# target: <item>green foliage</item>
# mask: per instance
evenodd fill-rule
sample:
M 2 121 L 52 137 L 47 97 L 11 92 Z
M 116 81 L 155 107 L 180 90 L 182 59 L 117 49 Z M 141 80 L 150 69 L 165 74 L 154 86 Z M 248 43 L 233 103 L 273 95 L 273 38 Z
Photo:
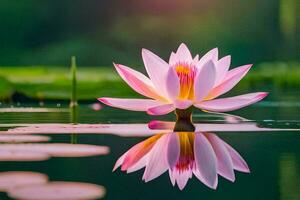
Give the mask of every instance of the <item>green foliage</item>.
M 0 99 L 6 99 L 10 98 L 14 91 L 31 98 L 45 100 L 43 99 L 65 100 L 69 100 L 72 92 L 72 81 L 70 71 L 68 68 L 50 66 L 52 67 L 37 66 L 33 67 L 0 67 Z M 113 68 L 103 67 L 79 67 L 77 70 L 77 96 L 78 100 L 94 100 L 99 97 L 107 96 L 118 97 L 138 97 L 140 96 L 131 89 L 117 74 Z M 241 82 L 234 89 L 233 93 L 243 91 L 250 92 L 252 88 L 258 89 L 262 91 L 269 87 L 280 89 L 289 88 L 300 88 L 300 72 L 299 63 L 295 62 L 283 63 L 285 62 L 275 62 L 273 63 L 263 63 L 253 66 L 253 68 Z
M 71 76 L 68 68 L 56 67 L 46 67 L 38 66 L 36 67 L 0 67 L 0 76 L 6 77 L 8 84 L 1 84 L 1 87 L 5 87 L 5 91 L 11 91 L 9 92 L 1 92 L 1 98 L 9 98 L 12 94 L 12 90 L 25 95 L 28 97 L 36 99 L 63 99 L 67 100 L 70 99 L 71 91 Z M 136 94 L 121 80 L 119 78 L 114 70 L 109 68 L 84 67 L 77 70 L 77 96 L 78 100 L 92 100 L 104 95 L 109 96 L 135 96 Z

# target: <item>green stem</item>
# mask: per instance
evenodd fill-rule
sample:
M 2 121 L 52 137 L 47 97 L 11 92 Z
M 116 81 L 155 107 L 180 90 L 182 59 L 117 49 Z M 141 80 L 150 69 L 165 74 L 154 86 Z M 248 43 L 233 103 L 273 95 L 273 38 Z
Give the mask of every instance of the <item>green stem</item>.
M 77 57 L 73 56 L 71 58 L 71 82 L 72 80 L 71 88 L 72 86 L 71 90 L 71 94 L 70 107 L 76 107 L 78 105 L 77 100 L 77 73 L 76 58 Z
M 176 121 L 173 132 L 194 132 L 195 130 L 195 126 L 193 125 L 192 118 L 193 107 L 189 107 L 188 109 L 176 109 L 175 111 L 176 117 Z
M 70 120 L 72 124 L 77 124 L 78 111 L 77 94 L 77 73 L 76 58 L 77 57 L 73 56 L 71 58 L 71 90 L 70 109 Z M 73 133 L 71 135 L 71 142 L 72 144 L 76 144 L 77 142 L 77 134 Z

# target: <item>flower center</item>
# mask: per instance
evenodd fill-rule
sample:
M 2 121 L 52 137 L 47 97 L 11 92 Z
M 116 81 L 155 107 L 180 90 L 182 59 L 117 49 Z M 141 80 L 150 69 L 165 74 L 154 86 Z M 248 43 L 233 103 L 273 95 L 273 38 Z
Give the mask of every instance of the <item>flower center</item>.
M 192 132 L 178 132 L 177 134 L 179 135 L 180 143 L 180 156 L 175 167 L 176 169 L 180 173 L 184 171 L 193 169 L 195 165 L 194 158 L 193 146 L 194 142 L 194 133 Z
M 179 99 L 186 99 L 193 100 L 194 96 L 194 81 L 196 74 L 196 67 L 188 64 L 186 63 L 179 63 L 175 65 L 175 69 L 180 81 L 180 90 Z

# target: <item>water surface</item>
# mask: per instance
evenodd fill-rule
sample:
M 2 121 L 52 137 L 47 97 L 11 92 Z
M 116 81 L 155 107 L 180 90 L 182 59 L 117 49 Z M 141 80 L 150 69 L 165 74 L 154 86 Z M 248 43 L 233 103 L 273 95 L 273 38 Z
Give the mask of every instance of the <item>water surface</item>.
M 112 169 L 117 159 L 132 146 L 145 139 L 146 136 L 134 137 L 128 137 L 110 134 L 81 134 L 77 136 L 75 141 L 79 144 L 85 144 L 106 146 L 110 148 L 110 154 L 85 157 L 53 157 L 45 161 L 25 162 L 1 162 L 0 171 L 28 171 L 46 174 L 51 181 L 66 181 L 92 183 L 105 187 L 106 193 L 104 199 L 212 199 L 266 199 L 279 200 L 300 199 L 300 131 L 288 131 L 284 129 L 296 129 L 300 127 L 300 107 L 299 102 L 286 100 L 282 101 L 274 100 L 265 101 L 233 113 L 247 119 L 247 123 L 256 123 L 257 127 L 274 128 L 281 128 L 276 131 L 243 131 L 237 127 L 234 131 L 227 131 L 219 130 L 213 132 L 239 152 L 249 165 L 251 173 L 247 174 L 236 172 L 236 181 L 232 183 L 220 177 L 218 187 L 216 191 L 208 188 L 194 177 L 190 180 L 184 190 L 180 191 L 177 187 L 172 186 L 167 173 L 148 183 L 141 181 L 143 171 L 127 174 L 118 170 L 113 173 Z M 31 124 L 60 123 L 70 123 L 72 119 L 66 103 L 58 104 L 45 104 L 42 108 L 58 108 L 58 110 L 41 111 L 35 110 L 28 112 L 23 111 L 19 112 L 2 112 L 0 116 L 0 127 L 2 131 L 19 126 L 25 126 Z M 79 107 L 76 123 L 85 124 L 108 124 L 112 123 L 123 124 L 145 124 L 154 119 L 173 121 L 175 116 L 171 115 L 164 117 L 151 117 L 143 113 L 131 112 L 105 107 L 98 111 L 93 110 L 89 104 L 84 104 Z M 195 112 L 194 121 L 198 123 L 222 124 L 228 123 L 223 116 Z M 74 135 L 61 133 L 61 134 L 44 134 L 51 138 L 51 143 L 67 143 L 74 142 Z M 18 104 L 13 108 L 28 107 L 41 108 L 36 104 Z M 0 193 L 0 199 L 11 199 L 4 193 Z M 2 108 L 13 107 L 3 103 L 0 108 L 0 113 Z M 121 131 L 126 132 L 126 128 Z

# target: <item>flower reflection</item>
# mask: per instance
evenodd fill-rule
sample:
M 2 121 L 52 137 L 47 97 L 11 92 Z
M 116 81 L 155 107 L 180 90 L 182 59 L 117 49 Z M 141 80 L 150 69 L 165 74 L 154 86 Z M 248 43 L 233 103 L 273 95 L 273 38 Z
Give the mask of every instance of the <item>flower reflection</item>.
M 137 144 L 130 149 L 119 158 L 115 165 L 114 170 L 116 170 L 120 166 L 122 171 L 133 172 L 145 167 L 143 179 L 146 182 L 153 180 L 168 170 L 173 187 L 176 183 L 181 191 L 186 185 L 189 179 L 192 178 L 193 174 L 204 184 L 213 189 L 217 189 L 218 179 L 218 174 L 234 183 L 235 177 L 234 170 L 249 173 L 250 171 L 246 163 L 236 150 L 226 143 L 215 134 L 211 133 L 193 132 L 171 132 L 173 133 L 157 134 Z

